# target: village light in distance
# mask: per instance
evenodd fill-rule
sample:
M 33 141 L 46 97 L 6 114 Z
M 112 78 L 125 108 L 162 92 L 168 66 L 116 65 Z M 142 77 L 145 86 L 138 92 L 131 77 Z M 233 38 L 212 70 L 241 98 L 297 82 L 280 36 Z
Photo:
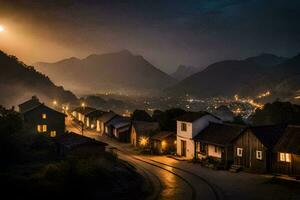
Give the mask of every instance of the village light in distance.
M 5 31 L 5 29 L 1 24 L 0 27 L 0 33 Z
M 54 107 L 55 106 L 57 106 L 57 101 L 55 99 L 53 102 Z
M 84 107 L 86 106 L 84 102 L 82 102 L 81 105 L 81 107 L 85 108 Z

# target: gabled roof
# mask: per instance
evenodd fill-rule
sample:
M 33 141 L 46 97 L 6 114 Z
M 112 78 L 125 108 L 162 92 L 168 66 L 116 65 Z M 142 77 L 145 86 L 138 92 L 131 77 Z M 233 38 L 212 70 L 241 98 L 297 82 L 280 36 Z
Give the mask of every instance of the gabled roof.
M 92 111 L 85 115 L 88 117 L 93 118 L 98 118 L 102 116 L 102 115 L 106 113 L 105 111 L 99 110 L 96 110 Z
M 259 139 L 262 144 L 268 148 L 273 148 L 283 134 L 286 128 L 286 125 L 269 125 L 267 126 L 261 126 L 251 127 L 247 128 L 250 129 L 253 134 Z
M 29 110 L 26 110 L 28 111 L 21 113 L 24 114 L 25 114 L 40 108 L 43 107 L 49 110 L 51 110 L 51 111 L 64 116 L 65 117 L 67 117 L 67 115 L 51 108 L 42 103 L 38 105 Z
M 100 141 L 98 141 L 94 139 L 89 138 L 72 132 L 70 133 L 65 134 L 60 137 L 59 136 L 58 142 L 63 145 L 67 147 L 68 148 L 72 148 L 85 144 L 95 144 L 105 146 L 107 146 L 107 144 Z
M 198 112 L 189 112 L 183 115 L 176 118 L 177 121 L 192 122 L 196 121 L 198 119 L 203 117 L 207 115 L 210 115 L 216 118 L 216 119 L 220 119 L 219 118 L 213 115 L 212 114 L 205 111 L 202 111 Z
M 36 96 L 33 96 L 31 99 L 24 102 L 18 105 L 19 107 L 19 109 L 20 113 L 24 113 L 40 105 L 41 104 L 39 100 Z
M 229 145 L 233 140 L 241 134 L 246 127 L 238 125 L 230 124 L 212 123 L 208 123 L 210 124 L 203 130 L 196 135 L 193 139 L 199 141 L 212 144 L 223 146 Z
M 74 111 L 75 111 L 84 115 L 86 115 L 94 111 L 96 111 L 96 109 L 91 107 L 78 107 L 73 110 Z
M 159 130 L 159 124 L 157 122 L 153 122 L 137 121 L 133 121 L 132 125 L 134 128 L 137 134 L 143 135 L 147 135 L 149 136 L 155 131 Z
M 109 121 L 113 118 L 117 116 L 117 114 L 112 111 L 108 111 L 110 112 L 104 113 L 100 118 L 99 116 L 98 120 L 104 122 L 102 123 L 107 123 Z
M 295 154 L 300 155 L 300 126 L 291 126 L 291 125 L 287 127 L 283 135 L 275 146 L 273 150 L 275 152 L 291 153 Z
M 171 136 L 172 136 L 176 137 L 176 133 L 175 132 L 167 131 L 161 131 L 153 136 L 152 137 L 153 140 L 157 140 L 161 141 Z
M 116 116 L 110 120 L 107 124 L 108 126 L 112 126 L 116 128 L 117 125 L 120 124 L 125 124 L 129 125 L 130 123 L 130 118 L 117 115 L 118 116 Z

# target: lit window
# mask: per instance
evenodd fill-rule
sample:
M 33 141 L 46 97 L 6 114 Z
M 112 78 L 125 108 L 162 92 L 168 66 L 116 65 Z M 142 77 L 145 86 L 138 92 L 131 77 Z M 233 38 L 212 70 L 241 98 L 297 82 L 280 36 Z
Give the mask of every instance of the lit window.
M 237 155 L 238 157 L 242 157 L 243 152 L 243 148 L 237 148 Z
M 291 154 L 289 153 L 279 153 L 279 160 L 282 162 L 291 162 Z
M 42 132 L 42 125 L 37 125 L 37 130 L 39 133 Z
M 186 123 L 181 123 L 181 131 L 187 131 L 187 127 Z
M 56 137 L 56 131 L 51 131 L 50 133 L 50 137 Z
M 47 132 L 47 125 L 43 125 L 42 127 L 42 131 L 45 132 Z
M 105 127 L 105 133 L 108 133 L 108 127 Z
M 218 153 L 218 148 L 219 147 L 215 146 L 215 153 Z
M 42 119 L 46 119 L 47 117 L 47 115 L 46 114 L 42 114 Z
M 256 157 L 258 160 L 262 160 L 262 151 L 256 151 Z

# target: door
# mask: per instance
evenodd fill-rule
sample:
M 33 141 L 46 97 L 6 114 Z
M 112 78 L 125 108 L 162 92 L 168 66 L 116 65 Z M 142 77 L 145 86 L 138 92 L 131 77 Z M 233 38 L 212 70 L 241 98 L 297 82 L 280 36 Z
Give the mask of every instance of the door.
M 187 157 L 186 156 L 186 141 L 181 140 L 181 156 Z

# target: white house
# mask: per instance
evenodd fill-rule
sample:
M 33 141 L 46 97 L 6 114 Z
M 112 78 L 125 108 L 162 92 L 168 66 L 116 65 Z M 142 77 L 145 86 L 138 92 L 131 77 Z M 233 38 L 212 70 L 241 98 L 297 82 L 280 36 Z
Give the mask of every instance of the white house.
M 185 157 L 188 159 L 193 159 L 195 156 L 195 143 L 193 139 L 197 134 L 208 126 L 210 122 L 218 123 L 222 123 L 222 121 L 218 118 L 214 116 L 207 112 L 190 112 L 186 114 L 177 118 L 177 155 L 180 156 Z

